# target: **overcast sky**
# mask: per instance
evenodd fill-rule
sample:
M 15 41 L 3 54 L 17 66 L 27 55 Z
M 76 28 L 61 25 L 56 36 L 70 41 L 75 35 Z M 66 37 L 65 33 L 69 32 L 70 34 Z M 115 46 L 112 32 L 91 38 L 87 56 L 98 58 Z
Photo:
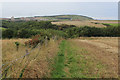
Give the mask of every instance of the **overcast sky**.
M 0 0 L 0 2 L 119 2 L 119 0 Z
M 91 17 L 97 19 L 117 19 L 118 17 L 118 2 L 4 2 L 6 3 L 2 3 L 2 17 L 9 17 L 13 16 L 17 17 L 28 16 L 39 16 L 43 15 L 41 16 L 50 15 L 59 15 L 63 14 L 61 15 L 68 14 L 83 15 Z M 72 0 L 71 0 L 69 1 L 74 1 Z M 78 0 L 74 0 L 76 1 Z

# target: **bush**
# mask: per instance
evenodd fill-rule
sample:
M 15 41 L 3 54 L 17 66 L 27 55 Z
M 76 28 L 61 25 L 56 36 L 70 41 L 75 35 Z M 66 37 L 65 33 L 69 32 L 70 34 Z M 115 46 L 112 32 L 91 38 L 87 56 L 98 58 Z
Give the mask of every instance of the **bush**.
M 20 38 L 28 38 L 32 36 L 31 33 L 31 31 L 30 31 L 26 29 L 22 29 L 18 31 L 17 36 Z M 32 33 L 33 33 L 34 32 L 32 32 Z
M 104 28 L 90 27 L 86 26 L 84 27 L 76 28 L 72 28 L 64 30 L 67 34 L 68 38 L 82 37 L 80 36 L 85 37 L 92 37 L 90 36 L 98 37 L 102 37 L 106 36 L 110 37 L 114 36 L 112 37 L 116 37 L 120 36 L 120 31 L 119 33 L 120 28 L 118 27 L 111 26 L 109 27 Z
M 14 31 L 10 29 L 6 29 L 8 30 L 4 30 L 2 33 L 2 37 L 5 38 L 13 38 L 14 34 Z

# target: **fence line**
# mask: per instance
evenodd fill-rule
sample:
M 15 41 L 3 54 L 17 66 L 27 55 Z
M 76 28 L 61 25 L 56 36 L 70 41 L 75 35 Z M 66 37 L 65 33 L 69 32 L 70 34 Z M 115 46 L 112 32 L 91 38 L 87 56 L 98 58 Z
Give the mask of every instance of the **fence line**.
M 32 60 L 28 61 L 25 62 L 25 64 L 26 66 L 21 70 L 23 71 L 20 75 L 19 77 L 22 78 L 22 76 L 23 72 L 24 72 L 23 69 L 25 69 L 28 64 L 30 64 L 33 60 L 37 60 L 35 58 L 37 57 L 41 48 L 39 45 L 39 49 L 36 55 Z M 28 58 L 30 58 L 29 56 Z

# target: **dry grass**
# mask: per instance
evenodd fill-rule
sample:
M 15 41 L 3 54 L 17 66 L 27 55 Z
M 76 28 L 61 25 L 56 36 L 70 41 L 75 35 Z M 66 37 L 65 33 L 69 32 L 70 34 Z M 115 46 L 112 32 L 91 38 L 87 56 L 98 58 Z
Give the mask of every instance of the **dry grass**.
M 108 78 L 112 77 L 113 78 L 119 77 L 118 76 L 118 51 L 118 38 L 116 37 L 79 37 L 81 38 L 67 40 L 71 45 L 72 46 L 66 45 L 69 53 L 70 51 L 75 52 L 71 49 L 75 49 L 76 51 L 75 53 L 79 55 L 83 55 L 83 58 L 79 58 L 78 56 L 74 55 L 77 62 L 81 61 L 80 62 L 82 63 L 85 62 L 91 65 L 88 66 L 90 67 L 83 66 L 83 68 L 89 71 L 89 73 L 85 75 L 91 75 L 91 76 L 95 75 L 99 73 L 99 77 Z M 3 66 L 3 73 L 4 71 L 7 73 L 6 76 L 8 78 L 20 78 L 18 77 L 27 78 L 40 78 L 51 77 L 50 73 L 52 69 L 51 64 L 53 64 L 55 58 L 54 58 L 57 54 L 58 50 L 58 46 L 60 42 L 61 41 L 56 41 L 50 40 L 50 41 L 47 46 L 43 45 L 44 46 L 39 46 L 36 48 L 28 55 L 26 57 L 19 60 L 14 63 L 10 66 L 10 62 L 5 66 Z M 28 40 L 29 39 L 4 39 L 6 40 L 2 40 L 2 58 L 3 64 L 4 64 L 22 56 L 26 54 L 26 49 L 28 49 L 30 53 L 31 48 L 24 46 L 24 42 Z M 16 49 L 15 43 L 16 41 L 20 43 L 20 46 L 18 52 Z M 4 70 L 6 66 L 9 66 L 11 67 L 7 70 Z M 68 70 L 65 69 L 69 74 Z M 81 67 L 82 67 L 80 63 L 80 68 Z M 75 66 L 75 67 L 79 67 L 79 66 Z M 70 48 L 67 47 L 72 47 Z M 74 67 L 74 65 L 72 66 Z M 84 60 L 86 61 L 83 61 Z
M 105 25 L 101 24 L 90 23 L 93 21 L 67 21 L 61 22 L 63 21 L 59 22 L 52 22 L 52 24 L 58 24 L 58 25 L 62 24 L 75 25 L 78 27 L 85 26 L 100 27 L 107 27 Z
M 19 57 L 25 54 L 26 49 L 28 49 L 24 46 L 24 42 L 28 40 L 29 39 L 12 39 L 8 40 L 10 39 L 4 39 L 6 40 L 2 40 L 2 53 L 3 63 L 7 62 L 5 61 L 10 61 Z M 19 50 L 17 52 L 15 42 L 19 42 L 20 44 Z
M 103 65 L 105 66 L 100 70 L 100 76 L 106 78 L 112 78 L 110 77 L 115 78 L 119 77 L 118 76 L 117 72 L 118 74 L 118 38 L 113 37 L 109 38 L 111 37 L 104 37 L 106 38 L 102 37 L 96 38 L 95 37 L 89 38 L 87 37 L 85 38 L 86 37 L 72 40 L 70 41 L 74 42 L 74 45 L 78 45 L 80 47 L 85 48 L 88 52 L 89 53 L 88 56 L 92 58 L 89 59 L 93 60 L 94 63 L 99 62 Z M 92 71 L 94 72 L 94 68 Z M 87 58 L 87 55 L 86 56 Z
M 15 58 L 20 58 L 20 57 L 26 54 L 26 50 L 27 48 L 29 53 L 31 50 L 31 48 L 26 47 L 23 43 L 29 39 L 9 39 L 11 40 L 6 39 L 4 40 L 2 40 L 2 53 L 3 57 L 2 58 L 3 64 L 7 64 L 4 66 L 3 66 L 3 74 L 7 74 L 5 75 L 7 76 L 3 75 L 3 77 L 12 78 L 20 78 L 18 77 L 27 78 L 35 78 L 39 77 L 40 78 L 49 76 L 50 68 L 50 64 L 54 61 L 52 61 L 54 56 L 57 55 L 54 53 L 57 53 L 57 48 L 59 41 L 55 41 L 51 40 L 50 41 L 47 45 L 48 46 L 42 45 L 44 46 L 39 46 L 33 50 L 30 54 L 23 58 L 21 58 L 22 59 L 15 61 L 17 62 L 12 63 L 12 65 L 10 66 L 11 63 L 10 61 L 17 59 Z M 16 42 L 16 41 L 20 43 L 20 46 L 18 51 L 17 52 L 16 47 L 14 43 L 15 42 Z M 7 66 L 9 66 L 11 67 L 6 71 L 4 69 L 6 69 Z M 46 75 L 48 76 L 45 76 Z
M 118 48 L 118 37 L 81 37 L 77 39 L 84 40 L 89 40 L 99 42 L 104 43 L 111 46 Z

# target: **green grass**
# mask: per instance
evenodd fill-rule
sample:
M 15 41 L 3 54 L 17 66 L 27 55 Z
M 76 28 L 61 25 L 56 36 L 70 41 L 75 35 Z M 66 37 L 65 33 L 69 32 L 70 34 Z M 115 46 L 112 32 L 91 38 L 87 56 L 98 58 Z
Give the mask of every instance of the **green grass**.
M 22 77 L 26 67 L 28 66 L 26 65 L 22 70 L 19 76 L 21 79 Z
M 5 30 L 6 30 L 6 28 L 0 27 L 0 29 Z
M 90 77 L 86 74 L 89 72 L 89 67 L 87 67 L 91 64 L 87 64 L 88 60 L 86 60 L 84 55 L 80 54 L 79 53 L 77 49 L 81 50 L 80 53 L 86 53 L 84 54 L 89 53 L 83 48 L 79 48 L 74 45 L 75 46 L 72 46 L 73 44 L 69 42 L 67 42 L 66 49 L 67 47 L 66 51 L 67 49 L 67 57 L 66 55 L 67 65 L 69 66 L 67 66 L 69 69 L 69 73 L 68 77 L 75 78 L 86 78 Z
M 103 23 L 103 25 L 114 26 L 116 26 L 117 28 L 118 24 L 119 23 Z
M 64 64 L 65 58 L 64 53 L 65 55 L 65 47 L 66 41 L 63 40 L 60 45 L 59 47 L 60 49 L 56 58 L 55 59 L 55 65 L 53 65 L 53 69 L 54 67 L 52 74 L 51 72 L 52 78 L 58 78 L 65 77 L 65 73 L 63 69 L 64 69 Z
M 109 25 L 114 26 L 118 26 L 118 23 L 109 23 Z

